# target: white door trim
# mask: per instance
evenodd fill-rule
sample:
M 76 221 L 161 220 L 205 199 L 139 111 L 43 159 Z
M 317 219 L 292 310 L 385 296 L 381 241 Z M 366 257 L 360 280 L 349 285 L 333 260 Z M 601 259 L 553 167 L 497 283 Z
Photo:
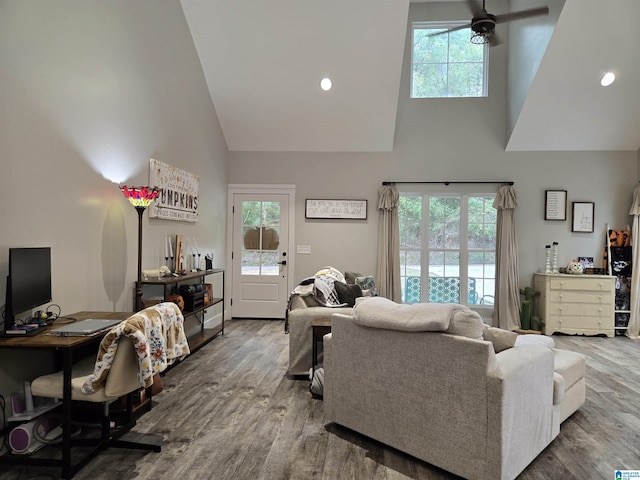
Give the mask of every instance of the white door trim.
M 293 275 L 294 269 L 294 263 L 295 255 L 293 255 L 295 233 L 295 185 L 283 184 L 228 184 L 228 198 L 227 203 L 228 207 L 227 220 L 227 241 L 226 264 L 228 267 L 225 273 L 229 276 L 225 279 L 225 298 L 232 299 L 233 289 L 233 265 L 232 261 L 233 241 L 233 198 L 235 194 L 283 194 L 289 196 L 289 232 L 288 236 L 289 244 L 289 253 L 287 261 L 288 272 L 287 283 L 287 287 L 289 292 L 293 291 L 294 285 Z M 227 306 L 225 313 L 229 313 L 224 317 L 233 318 L 233 306 L 226 302 Z

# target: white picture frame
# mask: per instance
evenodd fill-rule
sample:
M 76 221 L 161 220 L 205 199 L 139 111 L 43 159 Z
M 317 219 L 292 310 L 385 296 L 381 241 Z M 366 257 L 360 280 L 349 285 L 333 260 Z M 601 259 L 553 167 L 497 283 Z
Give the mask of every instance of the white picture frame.
M 305 219 L 348 219 L 367 220 L 367 200 L 331 199 L 306 199 L 305 206 Z

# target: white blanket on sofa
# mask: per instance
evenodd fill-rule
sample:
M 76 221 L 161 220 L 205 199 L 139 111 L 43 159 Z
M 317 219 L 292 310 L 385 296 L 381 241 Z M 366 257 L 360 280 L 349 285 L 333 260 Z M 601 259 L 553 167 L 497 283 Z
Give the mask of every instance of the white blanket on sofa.
M 353 312 L 354 322 L 360 325 L 375 328 L 409 331 L 446 331 L 449 327 L 450 322 L 454 315 L 458 316 L 467 314 L 473 318 L 478 315 L 466 306 L 457 304 L 424 303 L 412 304 L 399 304 L 383 297 L 363 297 L 357 299 Z

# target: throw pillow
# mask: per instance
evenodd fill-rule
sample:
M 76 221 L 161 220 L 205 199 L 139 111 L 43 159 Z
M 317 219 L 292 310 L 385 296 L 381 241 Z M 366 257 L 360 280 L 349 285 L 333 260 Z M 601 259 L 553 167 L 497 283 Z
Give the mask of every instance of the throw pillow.
M 449 321 L 449 325 L 445 332 L 449 334 L 462 336 L 475 339 L 482 339 L 483 322 L 481 317 L 478 313 L 463 305 L 457 305 L 456 309 L 453 311 Z M 447 304 L 439 304 L 442 305 L 449 305 Z
M 484 324 L 483 337 L 485 341 L 490 341 L 493 345 L 495 353 L 498 353 L 514 346 L 518 335 L 514 332 L 494 327 Z
M 372 276 L 360 276 L 355 278 L 355 284 L 359 285 L 363 290 L 374 290 L 375 292 L 375 284 L 374 277 Z
M 334 287 L 337 293 L 339 299 L 341 303 L 344 303 L 351 307 L 355 305 L 356 298 L 364 296 L 362 290 L 360 286 L 356 284 L 352 285 L 337 281 L 334 282 Z

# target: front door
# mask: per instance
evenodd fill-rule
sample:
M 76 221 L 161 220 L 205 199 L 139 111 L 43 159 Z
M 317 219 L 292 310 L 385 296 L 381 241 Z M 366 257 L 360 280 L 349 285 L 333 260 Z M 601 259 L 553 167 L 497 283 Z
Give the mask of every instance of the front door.
M 288 284 L 289 222 L 289 194 L 261 194 L 233 193 L 233 239 L 232 262 L 233 287 L 232 298 L 232 315 L 236 318 L 284 318 L 289 292 Z

